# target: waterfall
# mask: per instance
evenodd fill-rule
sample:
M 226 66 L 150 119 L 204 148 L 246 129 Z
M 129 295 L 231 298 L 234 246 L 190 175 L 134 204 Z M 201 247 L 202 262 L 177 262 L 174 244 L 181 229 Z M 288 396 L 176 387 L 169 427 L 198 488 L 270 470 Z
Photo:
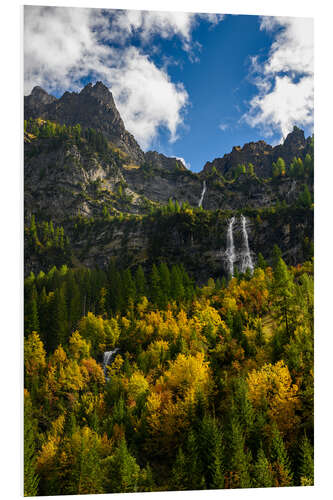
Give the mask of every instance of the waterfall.
M 206 180 L 204 180 L 203 183 L 203 187 L 201 195 L 199 202 L 198 207 L 201 207 L 203 202 L 203 200 L 206 190 Z
M 254 267 L 253 263 L 249 246 L 247 230 L 246 225 L 246 219 L 247 218 L 242 215 L 241 216 L 241 221 L 243 240 L 243 247 L 241 255 L 241 263 L 240 270 L 243 274 L 249 268 L 252 274 L 253 272 Z
M 110 366 L 117 353 L 121 349 L 117 348 L 116 348 L 112 351 L 108 351 L 104 352 L 103 363 L 103 369 L 105 377 L 106 377 L 107 373 L 107 367 Z
M 227 233 L 227 248 L 225 253 L 227 261 L 229 275 L 233 278 L 234 272 L 234 263 L 236 259 L 236 258 L 233 235 L 233 226 L 235 221 L 235 217 L 232 217 L 229 222 Z

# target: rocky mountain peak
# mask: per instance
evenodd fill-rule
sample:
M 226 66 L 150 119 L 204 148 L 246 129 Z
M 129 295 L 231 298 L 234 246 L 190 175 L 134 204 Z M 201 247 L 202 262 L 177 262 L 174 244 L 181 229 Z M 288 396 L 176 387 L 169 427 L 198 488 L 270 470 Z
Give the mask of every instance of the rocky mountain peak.
M 98 100 L 100 104 L 103 104 L 109 107 L 116 109 L 112 93 L 107 86 L 100 81 L 99 81 L 94 85 L 90 82 L 80 91 L 80 96 L 88 96 L 93 97 Z
M 47 93 L 43 88 L 39 86 L 35 86 L 32 90 L 30 95 L 25 97 L 25 107 L 35 107 L 40 108 L 40 106 L 46 105 L 56 101 L 56 97 L 53 96 Z
M 61 98 L 57 99 L 49 94 L 39 87 L 35 87 L 30 96 L 25 97 L 25 117 L 26 119 L 39 117 L 67 125 L 74 125 L 79 124 L 84 128 L 92 128 L 103 133 L 103 134 L 114 146 L 118 147 L 128 155 L 128 161 L 133 163 L 140 164 L 144 163 L 144 154 L 134 137 L 127 131 L 115 104 L 112 93 L 105 84 L 99 81 L 94 84 L 88 83 L 79 93 L 66 91 Z
M 35 86 L 32 90 L 30 95 L 34 96 L 38 96 L 49 95 L 43 88 L 39 86 Z
M 293 131 L 289 133 L 284 141 L 284 146 L 288 147 L 293 146 L 300 147 L 305 145 L 306 141 L 304 133 L 304 131 L 296 126 L 294 126 Z
M 265 177 L 270 177 L 272 164 L 281 156 L 288 165 L 296 155 L 302 157 L 306 154 L 309 139 L 305 139 L 304 131 L 295 126 L 293 130 L 287 136 L 284 143 L 273 147 L 262 140 L 255 142 L 246 143 L 243 147 L 238 146 L 234 146 L 231 153 L 225 154 L 222 158 L 217 158 L 211 162 L 207 162 L 204 168 L 204 173 L 209 173 L 214 167 L 223 175 L 240 164 L 248 165 L 249 163 L 253 164 L 258 174 Z

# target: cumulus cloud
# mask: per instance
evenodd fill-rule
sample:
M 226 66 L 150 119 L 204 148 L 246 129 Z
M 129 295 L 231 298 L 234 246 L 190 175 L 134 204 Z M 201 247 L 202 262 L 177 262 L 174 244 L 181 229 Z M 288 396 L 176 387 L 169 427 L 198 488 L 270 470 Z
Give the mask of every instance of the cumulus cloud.
M 157 133 L 159 127 L 164 126 L 169 130 L 171 143 L 177 139 L 177 129 L 182 124 L 183 118 L 182 111 L 188 101 L 188 94 L 181 83 L 175 84 L 171 82 L 169 77 L 165 71 L 156 67 L 147 56 L 142 54 L 135 47 L 130 47 L 125 52 L 121 61 L 117 67 L 113 68 L 112 75 L 109 81 L 120 112 L 128 129 L 132 132 L 142 146 L 146 148 Z
M 174 35 L 180 37 L 186 50 L 190 49 L 191 35 L 192 31 L 200 18 L 214 25 L 221 21 L 224 16 L 220 14 L 200 14 L 180 12 L 139 11 L 133 10 L 124 10 L 120 11 L 116 11 L 111 21 L 112 30 L 108 33 L 111 39 L 122 40 L 123 44 L 130 36 L 137 35 L 144 43 L 148 43 L 155 34 L 162 38 L 172 38 Z
M 106 26 L 106 21 L 100 10 L 50 7 L 25 6 L 24 13 L 24 59 L 25 93 L 29 93 L 34 85 L 40 85 L 45 87 L 50 91 L 78 88 L 80 79 L 91 72 L 110 56 L 112 51 L 98 42 L 97 33 Z
M 244 118 L 252 126 L 262 126 L 266 135 L 272 135 L 277 130 L 284 138 L 295 124 L 302 126 L 313 126 L 313 19 L 274 17 L 262 17 L 260 29 L 273 33 L 275 38 L 266 61 L 261 62 L 258 56 L 252 59 L 252 70 L 255 77 L 254 81 L 259 93 L 250 100 L 250 108 Z
M 197 21 L 197 14 L 169 12 L 121 11 L 97 9 L 27 6 L 24 10 L 24 39 L 25 93 L 29 93 L 36 84 L 51 92 L 70 90 L 78 90 L 82 87 L 81 80 L 87 78 L 93 81 L 99 79 L 109 86 L 128 130 L 133 133 L 142 147 L 147 148 L 157 135 L 160 127 L 164 127 L 170 132 L 170 141 L 177 140 L 177 131 L 183 121 L 184 110 L 188 102 L 188 95 L 182 83 L 172 82 L 165 68 L 158 68 L 143 50 L 153 36 L 158 35 L 163 38 L 179 37 L 187 51 L 191 43 L 191 33 Z M 142 49 L 129 45 L 129 38 L 135 35 L 142 41 Z M 204 19 L 213 24 L 219 22 L 221 16 L 207 15 Z

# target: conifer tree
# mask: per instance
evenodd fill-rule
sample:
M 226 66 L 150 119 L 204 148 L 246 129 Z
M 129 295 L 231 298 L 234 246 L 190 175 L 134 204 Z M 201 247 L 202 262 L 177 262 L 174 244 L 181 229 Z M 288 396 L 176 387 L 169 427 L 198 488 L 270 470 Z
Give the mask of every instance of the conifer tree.
M 179 301 L 183 299 L 184 295 L 184 289 L 182 277 L 179 267 L 175 265 L 173 265 L 171 271 L 171 278 L 170 276 L 171 284 L 172 298 L 177 301 Z
M 56 288 L 54 294 L 53 299 L 50 305 L 50 309 L 52 320 L 49 327 L 50 328 L 48 338 L 48 350 L 53 350 L 60 344 L 64 345 L 68 335 L 67 310 L 66 298 L 65 293 L 65 283 L 62 287 Z
M 199 440 L 199 444 L 198 444 L 207 488 L 211 488 L 216 489 L 223 488 L 224 484 L 223 461 L 223 457 L 222 434 L 215 419 L 207 415 L 205 415 L 201 423 L 201 427 L 198 434 Z
M 147 295 L 147 288 L 145 276 L 143 269 L 141 265 L 139 265 L 136 271 L 135 276 L 135 283 L 137 295 L 137 299 Z
M 287 266 L 281 257 L 279 258 L 275 267 L 274 270 L 272 289 L 274 295 L 275 303 L 278 307 L 282 313 L 287 337 L 291 334 L 290 327 L 291 327 L 290 322 L 289 313 L 291 305 L 291 301 L 293 296 L 294 285 Z
M 272 439 L 270 449 L 270 459 L 271 461 L 274 479 L 274 486 L 288 486 L 292 485 L 293 477 L 291 470 L 291 466 L 285 446 L 281 435 L 275 423 L 273 427 Z
M 234 383 L 233 407 L 232 408 L 233 418 L 239 422 L 244 434 L 246 438 L 251 434 L 254 423 L 255 415 L 253 407 L 251 402 L 248 396 L 248 386 L 244 378 L 237 378 Z
M 136 291 L 135 282 L 132 277 L 132 275 L 130 269 L 126 269 L 122 274 L 122 279 L 124 294 L 124 300 L 127 307 L 130 303 L 133 304 L 135 300 L 136 296 Z
M 265 270 L 267 266 L 267 263 L 263 256 L 261 252 L 259 252 L 258 255 L 257 267 L 261 268 L 261 269 Z
M 106 470 L 106 488 L 108 492 L 118 493 L 123 492 L 136 492 L 138 489 L 138 485 L 140 468 L 135 459 L 129 452 L 125 438 L 122 438 L 116 451 L 115 454 L 105 460 Z
M 300 449 L 299 478 L 299 484 L 303 486 L 309 486 L 314 485 L 314 469 L 313 452 L 313 448 L 309 440 L 305 434 L 301 442 Z
M 68 285 L 67 292 L 68 315 L 69 323 L 69 329 L 72 330 L 76 328 L 77 324 L 83 313 L 82 309 L 81 296 L 79 287 L 74 280 Z
M 186 466 L 187 484 L 187 488 L 191 490 L 204 489 L 205 487 L 205 482 L 200 457 L 199 457 L 197 440 L 193 429 L 190 429 L 187 437 L 186 448 Z
M 282 258 L 282 254 L 281 250 L 277 244 L 274 244 L 273 249 L 272 256 L 273 254 L 273 268 L 275 268 L 276 267 L 278 263 L 280 258 Z
M 162 299 L 161 289 L 160 276 L 156 264 L 153 264 L 151 273 L 150 278 L 151 295 L 151 299 L 154 303 L 159 304 L 161 303 Z
M 178 450 L 175 462 L 172 468 L 172 485 L 173 489 L 181 491 L 182 490 L 186 490 L 187 482 L 187 472 L 185 458 L 184 454 L 181 447 L 179 447 Z
M 36 248 L 38 240 L 37 227 L 35 219 L 35 215 L 33 215 L 31 216 L 30 227 L 30 240 L 33 247 L 34 248 Z
M 171 281 L 169 269 L 166 263 L 165 264 L 164 262 L 160 264 L 159 269 L 160 280 L 161 290 L 161 298 L 162 300 L 161 307 L 164 308 L 166 307 L 168 300 L 171 294 Z
M 249 452 L 245 450 L 245 440 L 239 423 L 234 419 L 231 424 L 231 441 L 230 445 L 231 453 L 230 459 L 228 463 L 228 468 L 231 473 L 231 487 L 236 488 L 247 488 L 251 487 L 251 480 L 249 471 L 251 462 Z
M 254 465 L 253 486 L 258 488 L 269 487 L 273 487 L 273 478 L 269 462 L 265 455 L 264 450 L 260 447 L 258 454 L 257 459 Z
M 24 321 L 25 331 L 25 335 L 29 335 L 33 331 L 39 332 L 39 322 L 38 307 L 37 298 L 38 300 L 37 290 L 35 284 L 33 284 L 30 291 L 30 295 L 25 306 L 25 316 Z

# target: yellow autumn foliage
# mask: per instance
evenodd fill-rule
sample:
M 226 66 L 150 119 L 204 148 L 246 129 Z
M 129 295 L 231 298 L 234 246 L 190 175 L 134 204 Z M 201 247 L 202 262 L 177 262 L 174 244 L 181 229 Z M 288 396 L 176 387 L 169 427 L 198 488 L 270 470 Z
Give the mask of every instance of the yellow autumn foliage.
M 136 401 L 139 397 L 146 393 L 149 387 L 149 384 L 145 377 L 141 372 L 137 371 L 135 371 L 131 376 L 129 380 L 128 387 L 128 397 Z
M 26 373 L 27 375 L 32 377 L 38 374 L 38 372 L 46 366 L 46 353 L 41 340 L 37 332 L 32 332 L 25 341 L 24 346 L 24 357 Z
M 248 374 L 247 379 L 250 399 L 255 408 L 263 408 L 267 403 L 269 416 L 277 423 L 279 429 L 283 434 L 288 432 L 298 423 L 298 418 L 295 413 L 300 404 L 298 396 L 298 386 L 293 384 L 288 368 L 282 360 L 273 365 L 267 362 L 260 370 L 253 370 Z

